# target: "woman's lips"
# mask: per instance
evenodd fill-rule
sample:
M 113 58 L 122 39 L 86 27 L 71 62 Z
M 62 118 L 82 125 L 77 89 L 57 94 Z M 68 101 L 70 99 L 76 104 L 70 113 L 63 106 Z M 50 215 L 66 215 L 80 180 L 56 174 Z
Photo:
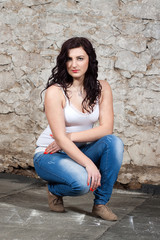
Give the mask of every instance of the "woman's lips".
M 73 73 L 77 73 L 79 71 L 77 70 L 72 70 Z

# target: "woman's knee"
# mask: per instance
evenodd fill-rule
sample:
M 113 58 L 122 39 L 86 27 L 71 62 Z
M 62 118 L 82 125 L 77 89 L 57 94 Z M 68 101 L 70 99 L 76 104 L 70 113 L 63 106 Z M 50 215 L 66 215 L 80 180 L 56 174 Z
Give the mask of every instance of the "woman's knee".
M 83 182 L 79 181 L 77 181 L 72 185 L 72 189 L 73 191 L 75 196 L 79 196 L 85 194 L 89 192 L 89 186 L 87 185 L 87 181 Z
M 113 139 L 113 150 L 115 154 L 115 158 L 117 161 L 118 166 L 120 167 L 122 163 L 123 159 L 124 145 L 122 140 L 120 140 L 122 139 L 114 135 L 112 135 Z
M 112 162 L 114 158 L 115 163 L 118 163 L 116 164 L 121 165 L 122 163 L 123 157 L 124 145 L 122 139 L 114 135 L 107 135 L 105 136 L 101 139 L 104 144 L 105 142 L 105 146 L 106 150 L 110 152 L 112 160 Z
M 101 138 L 101 141 L 106 143 L 107 145 L 118 149 L 122 151 L 123 151 L 124 145 L 122 140 L 120 140 L 122 139 L 118 137 L 112 134 L 113 135 L 107 135 Z
M 114 136 L 116 135 L 111 135 L 113 138 L 113 142 L 117 150 L 122 151 L 122 153 L 124 149 L 124 145 L 123 142 L 120 137 Z

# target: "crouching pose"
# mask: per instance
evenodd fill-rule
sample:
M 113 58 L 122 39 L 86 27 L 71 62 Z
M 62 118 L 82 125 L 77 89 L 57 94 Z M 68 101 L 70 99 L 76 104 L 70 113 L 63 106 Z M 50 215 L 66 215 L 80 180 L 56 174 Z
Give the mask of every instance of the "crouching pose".
M 112 193 L 113 186 L 116 180 L 122 163 L 123 155 L 123 144 L 121 139 L 112 134 L 113 128 L 113 108 L 111 88 L 107 82 L 97 80 L 98 72 L 98 64 L 95 51 L 92 45 L 88 39 L 80 37 L 76 37 L 70 39 L 63 43 L 61 50 L 57 58 L 57 62 L 47 83 L 45 95 L 45 112 L 49 124 L 37 140 L 37 146 L 34 157 L 34 164 L 36 172 L 40 177 L 48 182 L 48 199 L 50 210 L 57 212 L 64 212 L 63 196 L 79 196 L 88 192 L 92 191 L 95 197 L 92 212 L 95 215 L 107 220 L 117 220 L 117 217 L 106 205 L 110 198 Z M 100 125 L 92 127 L 98 120 Z

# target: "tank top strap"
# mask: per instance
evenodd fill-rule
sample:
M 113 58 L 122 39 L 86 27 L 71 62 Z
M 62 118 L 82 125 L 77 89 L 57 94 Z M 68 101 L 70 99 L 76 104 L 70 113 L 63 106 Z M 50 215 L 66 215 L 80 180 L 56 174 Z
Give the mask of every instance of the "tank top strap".
M 58 85 L 58 86 L 61 90 L 65 98 L 66 102 L 67 103 L 68 103 L 68 99 L 66 95 L 62 86 Z

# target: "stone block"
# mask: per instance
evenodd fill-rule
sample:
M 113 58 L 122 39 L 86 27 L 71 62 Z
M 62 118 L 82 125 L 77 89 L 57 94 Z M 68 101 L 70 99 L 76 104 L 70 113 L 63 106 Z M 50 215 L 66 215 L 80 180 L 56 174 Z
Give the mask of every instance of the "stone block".
M 146 71 L 147 67 L 145 63 L 133 53 L 129 51 L 122 51 L 118 52 L 116 56 L 117 58 L 117 60 L 115 62 L 115 68 L 116 68 L 132 72 L 136 71 L 137 72 L 142 71 L 142 72 Z
M 146 47 L 146 42 L 147 42 L 145 38 L 139 35 L 135 35 L 134 37 L 132 36 L 128 37 L 124 36 L 122 38 L 122 36 L 117 38 L 117 44 L 118 44 L 120 48 L 130 51 L 132 51 L 138 53 L 145 51 Z

